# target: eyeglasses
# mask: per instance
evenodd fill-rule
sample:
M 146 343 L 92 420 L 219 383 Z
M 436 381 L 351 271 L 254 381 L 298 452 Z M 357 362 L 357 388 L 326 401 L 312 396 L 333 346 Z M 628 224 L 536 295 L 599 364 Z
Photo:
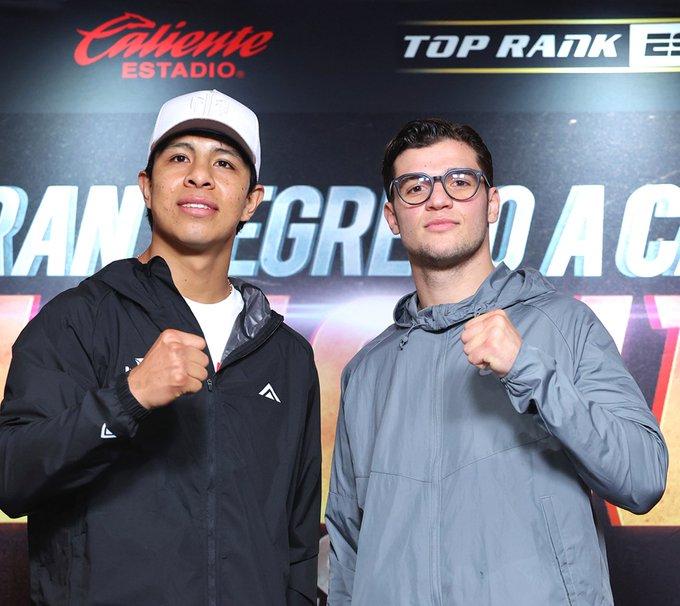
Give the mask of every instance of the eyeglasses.
M 436 181 L 440 182 L 446 194 L 451 198 L 457 201 L 467 201 L 474 197 L 478 191 L 482 179 L 486 182 L 487 186 L 491 186 L 487 178 L 482 171 L 468 168 L 453 168 L 446 171 L 442 176 L 431 176 L 425 173 L 408 173 L 393 179 L 390 185 L 390 189 L 394 188 L 403 202 L 409 205 L 417 205 L 422 204 L 428 200 L 432 194 Z

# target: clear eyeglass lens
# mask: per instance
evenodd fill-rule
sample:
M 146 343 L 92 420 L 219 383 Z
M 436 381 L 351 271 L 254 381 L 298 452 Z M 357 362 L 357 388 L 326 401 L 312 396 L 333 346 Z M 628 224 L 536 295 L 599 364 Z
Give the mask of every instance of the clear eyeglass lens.
M 444 185 L 449 195 L 458 200 L 465 200 L 471 198 L 476 192 L 479 186 L 479 177 L 472 171 L 453 171 L 446 174 L 444 178 Z
M 406 202 L 410 204 L 417 204 L 423 202 L 429 197 L 432 190 L 432 181 L 427 175 L 414 175 L 398 181 L 398 191 L 401 198 Z

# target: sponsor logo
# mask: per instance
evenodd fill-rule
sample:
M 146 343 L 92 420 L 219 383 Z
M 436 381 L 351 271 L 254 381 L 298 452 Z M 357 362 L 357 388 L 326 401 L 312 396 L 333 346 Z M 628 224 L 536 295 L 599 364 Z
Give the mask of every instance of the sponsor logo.
M 255 56 L 265 51 L 275 34 L 269 30 L 257 31 L 251 24 L 227 31 L 210 31 L 187 29 L 187 21 L 160 24 L 142 15 L 127 12 L 89 30 L 77 29 L 81 38 L 74 51 L 74 60 L 79 66 L 87 67 L 104 60 L 121 58 L 121 77 L 125 79 L 180 78 L 186 79 L 209 78 L 244 78 L 245 70 L 238 66 L 238 62 Z
M 110 430 L 107 426 L 105 422 L 101 428 L 100 437 L 103 439 L 114 439 L 118 437 L 112 432 Z
M 471 21 L 416 21 L 403 23 L 400 31 L 401 53 L 400 71 L 422 73 L 557 73 L 669 71 L 680 71 L 680 19 L 646 19 L 564 20 L 549 20 Z
M 629 60 L 630 65 L 639 67 L 656 66 L 675 67 L 680 66 L 680 23 L 674 24 L 631 25 L 630 37 Z
M 276 393 L 270 383 L 269 383 L 258 393 L 264 397 L 281 404 L 281 401 Z

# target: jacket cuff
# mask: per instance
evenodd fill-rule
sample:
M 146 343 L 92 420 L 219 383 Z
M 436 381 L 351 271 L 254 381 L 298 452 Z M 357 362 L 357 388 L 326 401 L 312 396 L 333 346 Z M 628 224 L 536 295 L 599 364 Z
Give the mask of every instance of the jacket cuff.
M 545 355 L 538 349 L 523 342 L 516 359 L 508 374 L 500 379 L 506 390 L 513 406 L 519 413 L 536 413 L 536 400 L 540 393 L 542 387 L 549 379 L 554 370 L 554 362 L 551 364 Z
M 124 411 L 128 413 L 138 423 L 144 420 L 151 412 L 151 410 L 145 408 L 139 403 L 129 389 L 128 378 L 127 372 L 118 377 L 115 387 L 117 396 Z

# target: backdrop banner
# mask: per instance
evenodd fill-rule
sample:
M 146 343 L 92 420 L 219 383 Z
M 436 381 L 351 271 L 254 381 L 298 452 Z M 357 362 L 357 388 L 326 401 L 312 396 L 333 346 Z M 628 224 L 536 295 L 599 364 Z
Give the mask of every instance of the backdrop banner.
M 537 267 L 557 288 L 587 303 L 608 328 L 661 425 L 671 456 L 667 491 L 659 506 L 639 517 L 595 499 L 595 510 L 605 527 L 614 596 L 618 605 L 680 604 L 680 583 L 675 568 L 680 558 L 680 220 L 680 13 L 677 4 L 660 0 L 642 6 L 618 2 L 615 10 L 584 3 L 563 10 L 535 2 L 518 9 L 501 2 L 226 3 L 196 0 L 189 2 L 117 2 L 45 1 L 0 3 L 3 61 L 0 65 L 0 138 L 4 148 L 0 171 L 0 386 L 4 386 L 13 340 L 44 303 L 113 260 L 139 254 L 148 244 L 150 234 L 135 176 L 143 166 L 157 108 L 170 97 L 199 89 L 217 88 L 253 108 L 260 118 L 265 201 L 237 238 L 230 273 L 260 285 L 286 320 L 313 344 L 321 378 L 325 505 L 342 368 L 361 346 L 391 322 L 393 303 L 413 287 L 404 251 L 385 223 L 380 165 L 385 144 L 407 120 L 436 115 L 472 125 L 485 140 L 495 160 L 495 178 L 503 201 L 500 221 L 491 230 L 494 262 Z M 0 518 L 0 570 L 25 572 L 25 556 L 17 547 L 20 526 Z M 26 588 L 15 580 L 0 591 L 3 603 Z

